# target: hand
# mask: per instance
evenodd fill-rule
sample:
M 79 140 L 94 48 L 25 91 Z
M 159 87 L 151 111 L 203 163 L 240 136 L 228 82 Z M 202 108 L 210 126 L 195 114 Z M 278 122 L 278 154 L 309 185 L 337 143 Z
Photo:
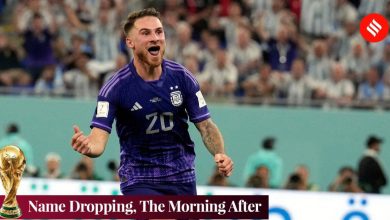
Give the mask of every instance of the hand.
M 217 153 L 219 154 L 215 154 L 214 159 L 218 168 L 219 173 L 227 177 L 231 175 L 233 170 L 233 162 L 230 157 L 229 157 L 225 154 Z
M 89 139 L 88 137 L 84 135 L 82 131 L 81 132 L 78 126 L 73 126 L 74 131 L 74 135 L 72 137 L 71 145 L 74 150 L 84 155 L 91 153 L 91 149 L 89 145 L 90 140 Z

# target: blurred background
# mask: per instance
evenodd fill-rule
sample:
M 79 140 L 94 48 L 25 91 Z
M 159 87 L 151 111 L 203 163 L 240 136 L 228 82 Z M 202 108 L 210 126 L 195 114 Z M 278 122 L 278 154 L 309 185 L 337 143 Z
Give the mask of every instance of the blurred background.
M 29 161 L 24 175 L 29 179 L 26 194 L 32 193 L 37 181 L 56 179 L 67 181 L 101 181 L 108 184 L 118 180 L 117 173 L 119 149 L 116 133 L 112 133 L 106 152 L 97 159 L 82 158 L 71 149 L 70 141 L 73 131 L 71 126 L 78 123 L 83 131 L 88 131 L 99 89 L 112 74 L 131 60 L 132 55 L 125 45 L 121 25 L 129 12 L 152 6 L 161 12 L 167 44 L 165 57 L 180 63 L 190 70 L 198 80 L 214 119 L 224 135 L 227 151 L 235 163 L 235 173 L 227 179 L 216 173 L 212 158 L 204 147 L 196 128 L 191 125 L 191 133 L 196 146 L 197 184 L 202 187 L 211 186 L 200 191 L 205 194 L 222 193 L 212 187 L 222 187 L 232 194 L 248 189 L 254 194 L 262 192 L 255 190 L 275 189 L 323 192 L 339 192 L 356 193 L 366 198 L 375 195 L 363 193 L 385 194 L 382 198 L 389 199 L 390 188 L 387 179 L 390 169 L 389 131 L 390 127 L 390 37 L 374 44 L 364 40 L 359 31 L 360 20 L 367 14 L 378 13 L 390 19 L 390 0 L 168 0 L 162 1 L 140 0 L 19 0 L 0 0 L 0 130 L 0 146 L 12 143 L 20 145 Z M 346 204 L 353 205 L 349 197 L 344 199 Z

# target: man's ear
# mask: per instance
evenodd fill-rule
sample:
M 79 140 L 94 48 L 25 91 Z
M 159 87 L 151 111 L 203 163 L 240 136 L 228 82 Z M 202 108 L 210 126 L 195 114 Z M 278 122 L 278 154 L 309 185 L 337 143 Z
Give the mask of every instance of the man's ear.
M 128 48 L 134 49 L 134 43 L 132 39 L 128 36 L 126 38 L 126 43 L 127 47 L 130 47 Z

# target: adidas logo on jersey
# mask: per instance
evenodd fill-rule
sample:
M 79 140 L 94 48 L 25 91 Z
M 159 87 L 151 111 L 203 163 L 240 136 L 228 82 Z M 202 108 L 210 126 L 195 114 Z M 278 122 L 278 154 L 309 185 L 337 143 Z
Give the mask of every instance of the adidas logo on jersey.
M 143 108 L 138 102 L 136 102 L 131 109 L 131 111 L 135 111 L 139 110 Z

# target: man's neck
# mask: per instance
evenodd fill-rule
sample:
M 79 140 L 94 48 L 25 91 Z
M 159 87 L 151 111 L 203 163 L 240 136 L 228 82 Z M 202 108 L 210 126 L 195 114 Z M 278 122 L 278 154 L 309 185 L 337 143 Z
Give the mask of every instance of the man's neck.
M 134 65 L 139 76 L 145 81 L 151 81 L 158 80 L 160 77 L 162 72 L 162 68 L 161 65 L 157 66 L 151 66 L 139 60 L 139 58 L 135 57 L 134 60 Z
M 366 149 L 365 153 L 363 154 L 367 156 L 375 157 L 375 158 L 379 156 L 379 155 L 378 151 L 377 151 L 373 149 Z

